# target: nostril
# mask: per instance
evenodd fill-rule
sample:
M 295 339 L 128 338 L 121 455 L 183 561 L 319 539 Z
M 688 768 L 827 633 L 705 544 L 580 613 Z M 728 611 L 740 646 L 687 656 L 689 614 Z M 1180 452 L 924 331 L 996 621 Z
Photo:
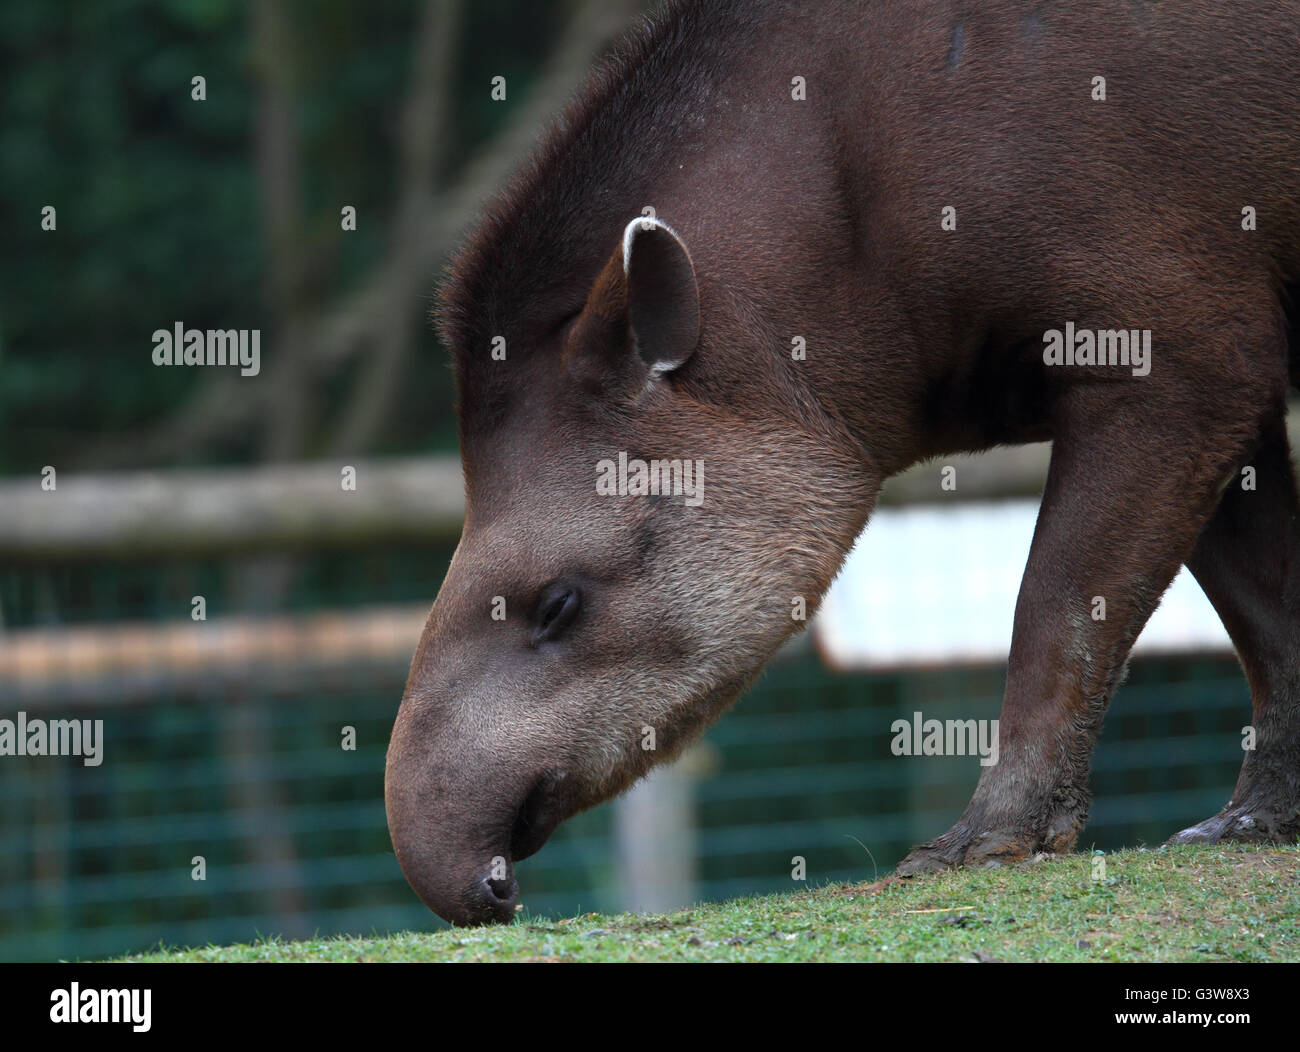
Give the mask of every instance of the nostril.
M 513 879 L 505 879 L 485 878 L 483 884 L 491 898 L 503 903 L 509 903 L 517 896 L 519 889 L 517 881 Z

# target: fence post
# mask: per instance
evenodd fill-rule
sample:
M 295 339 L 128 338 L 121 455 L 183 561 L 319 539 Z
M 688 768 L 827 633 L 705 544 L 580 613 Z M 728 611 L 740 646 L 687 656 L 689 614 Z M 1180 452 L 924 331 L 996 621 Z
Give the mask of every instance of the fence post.
M 697 885 L 697 851 L 696 776 L 688 757 L 654 771 L 616 802 L 614 824 L 616 859 L 622 908 L 631 912 L 646 913 L 668 912 L 694 903 Z

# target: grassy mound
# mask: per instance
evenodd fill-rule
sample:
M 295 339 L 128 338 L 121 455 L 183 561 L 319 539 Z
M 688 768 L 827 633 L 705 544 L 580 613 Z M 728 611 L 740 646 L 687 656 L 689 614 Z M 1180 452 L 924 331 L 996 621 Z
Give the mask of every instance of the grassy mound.
M 544 961 L 548 962 L 871 961 L 1300 961 L 1300 849 L 1223 846 L 1128 850 L 1104 856 L 1104 874 L 1091 854 L 1045 858 L 1012 868 L 953 871 L 915 880 L 822 888 L 700 906 L 665 915 L 585 915 L 561 920 L 521 917 L 513 926 L 285 942 L 273 938 L 249 945 L 161 950 L 128 959 L 139 961 Z

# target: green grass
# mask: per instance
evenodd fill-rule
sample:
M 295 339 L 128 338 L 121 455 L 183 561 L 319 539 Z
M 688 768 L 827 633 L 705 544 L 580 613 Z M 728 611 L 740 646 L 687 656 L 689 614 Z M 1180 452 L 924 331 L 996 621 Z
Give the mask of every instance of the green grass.
M 1104 877 L 1094 878 L 1094 855 L 1078 854 L 1005 869 L 962 870 L 878 887 L 829 887 L 700 906 L 665 915 L 586 915 L 560 920 L 521 917 L 513 926 L 287 942 L 272 938 L 249 945 L 159 951 L 128 959 L 138 961 L 544 961 L 548 962 L 889 961 L 1300 961 L 1300 850 L 1225 846 L 1122 851 L 1106 856 Z

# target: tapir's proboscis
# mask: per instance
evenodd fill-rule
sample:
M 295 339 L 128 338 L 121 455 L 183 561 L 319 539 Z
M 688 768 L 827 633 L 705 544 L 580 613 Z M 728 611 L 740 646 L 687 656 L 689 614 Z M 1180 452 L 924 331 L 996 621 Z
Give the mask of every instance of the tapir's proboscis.
M 1187 564 L 1226 625 L 1252 690 L 1254 740 L 1228 804 L 1175 841 L 1294 841 L 1300 834 L 1300 514 L 1284 422 L 1289 388 L 1300 382 L 1300 5 L 1290 0 L 911 3 L 850 0 L 681 0 L 656 13 L 616 48 L 462 246 L 440 294 L 439 325 L 454 358 L 467 503 L 463 534 L 416 651 L 387 754 L 386 807 L 396 858 L 423 902 L 457 925 L 512 919 L 519 895 L 513 864 L 537 851 L 561 821 L 617 794 L 699 736 L 742 692 L 823 596 L 889 476 L 934 456 L 1051 439 L 1051 465 L 1014 617 L 998 752 L 956 825 L 903 860 L 900 875 L 1071 851 L 1088 816 L 1090 755 L 1133 643 L 1181 565 Z

